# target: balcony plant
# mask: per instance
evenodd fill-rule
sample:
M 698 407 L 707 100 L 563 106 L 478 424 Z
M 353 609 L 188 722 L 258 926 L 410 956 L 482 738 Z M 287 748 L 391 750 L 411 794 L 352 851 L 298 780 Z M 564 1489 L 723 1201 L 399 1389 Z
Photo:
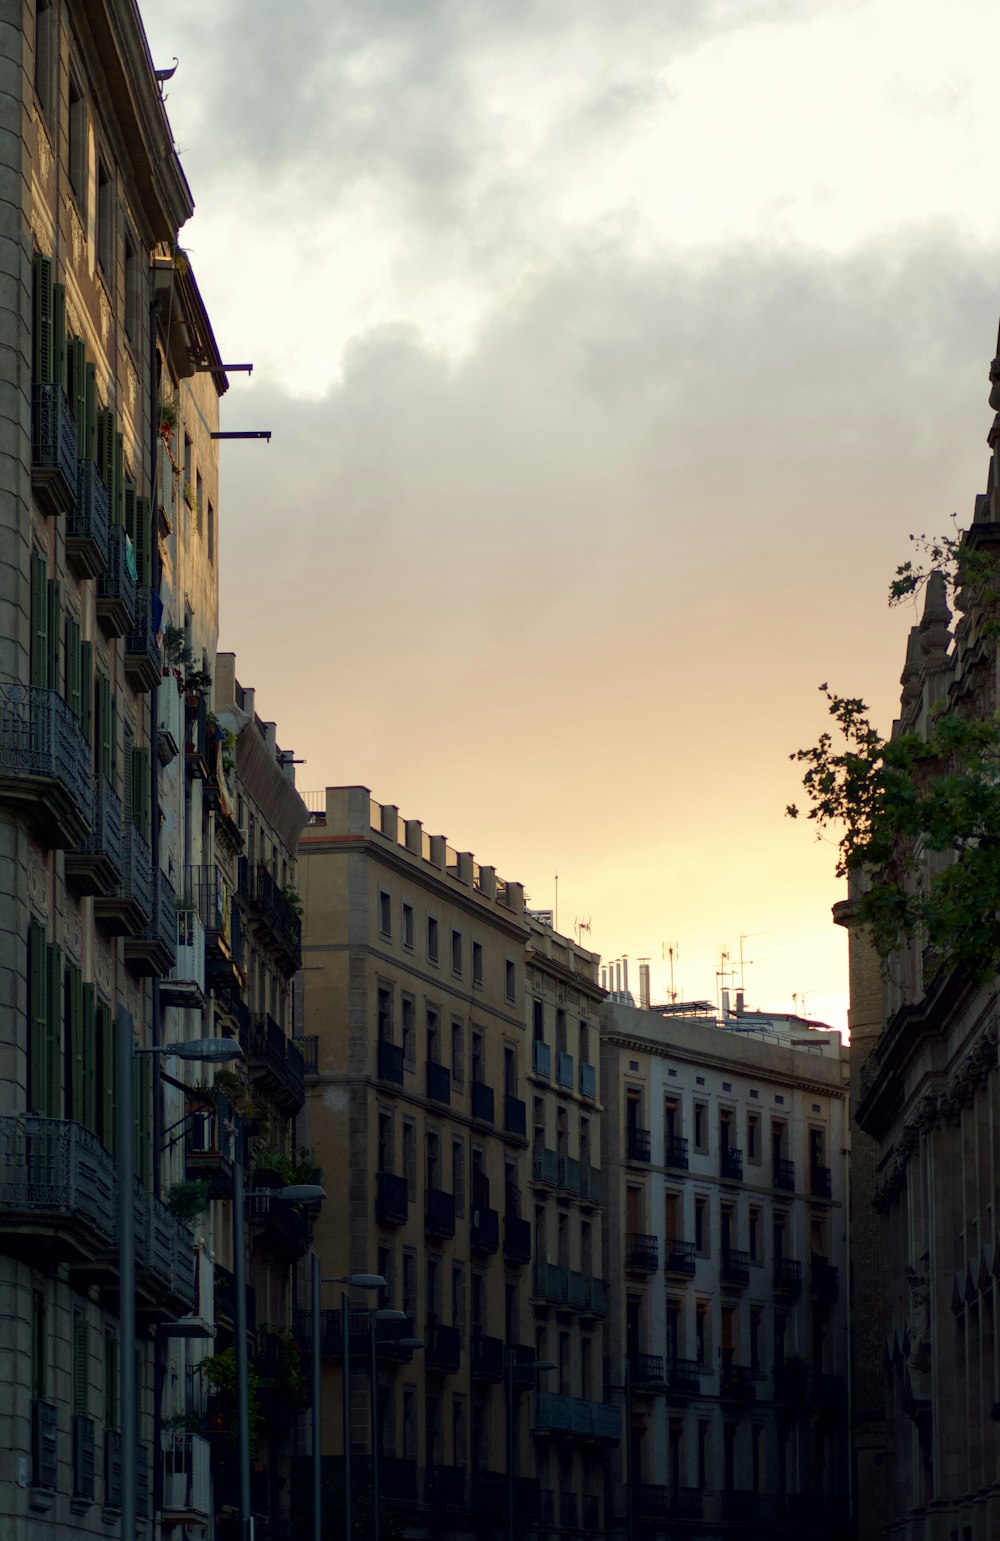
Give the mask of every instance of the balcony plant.
M 236 1357 L 234 1347 L 229 1347 L 218 1355 L 208 1356 L 201 1361 L 200 1368 L 218 1394 L 222 1413 L 229 1428 L 229 1438 L 234 1445 L 238 1443 L 236 1375 Z M 251 1450 L 255 1449 L 261 1432 L 260 1382 L 258 1373 L 252 1363 L 248 1365 L 249 1435 Z
M 295 885 L 286 885 L 281 891 L 281 896 L 284 901 L 297 917 L 301 919 L 303 911 L 303 905 L 301 897 Z
M 178 415 L 176 402 L 172 399 L 167 398 L 160 401 L 158 410 L 159 422 L 159 432 L 169 445 L 176 427 Z
M 283 1187 L 302 1180 L 296 1176 L 296 1171 L 290 1159 L 281 1152 L 269 1149 L 256 1152 L 253 1173 L 255 1184 L 274 1187 Z
M 321 1185 L 323 1176 L 322 1169 L 317 1160 L 315 1150 L 302 1146 L 296 1151 L 294 1163 L 292 1169 L 292 1183 L 304 1185 Z
M 202 1180 L 190 1180 L 177 1183 L 170 1188 L 165 1199 L 167 1206 L 175 1217 L 186 1222 L 194 1219 L 207 1209 L 210 1196 L 210 1182 Z
M 231 1069 L 220 1069 L 216 1074 L 212 1089 L 222 1093 L 233 1112 L 241 1121 L 251 1157 L 255 1157 L 263 1148 L 269 1132 L 271 1112 L 268 1102 L 263 1098 L 255 1095 L 244 1070 L 242 1074 Z
M 307 1379 L 303 1372 L 300 1346 L 291 1329 L 286 1326 L 265 1326 L 261 1329 L 262 1333 L 272 1335 L 277 1343 L 278 1356 L 276 1381 L 278 1390 L 289 1411 L 300 1411 L 306 1403 Z

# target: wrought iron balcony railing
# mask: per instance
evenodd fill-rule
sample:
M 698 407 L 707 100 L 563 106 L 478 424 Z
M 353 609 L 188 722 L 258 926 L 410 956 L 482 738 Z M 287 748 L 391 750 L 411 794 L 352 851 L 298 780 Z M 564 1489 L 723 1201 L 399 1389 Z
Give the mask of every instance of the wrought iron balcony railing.
M 471 1339 L 470 1370 L 473 1378 L 500 1382 L 504 1376 L 504 1340 L 476 1332 Z
M 108 895 L 120 884 L 123 873 L 124 851 L 124 815 L 121 800 L 107 779 L 99 774 L 93 778 L 92 829 L 76 848 L 66 852 L 66 876 L 77 892 L 100 897 Z
M 428 1061 L 427 1066 L 426 1093 L 428 1098 L 446 1105 L 450 1105 L 451 1091 L 451 1073 L 448 1067 L 434 1061 Z
M 499 1215 L 495 1209 L 478 1205 L 472 1207 L 470 1214 L 470 1245 L 473 1251 L 492 1254 L 499 1250 Z
M 98 579 L 96 602 L 97 617 L 104 630 L 112 637 L 121 637 L 130 631 L 135 621 L 137 578 L 134 548 L 123 526 L 112 522 L 108 532 L 107 564 L 104 572 Z
M 564 1433 L 605 1443 L 617 1443 L 621 1433 L 621 1413 L 619 1407 L 600 1402 L 540 1391 L 534 1393 L 532 1400 L 532 1430 L 538 1433 Z
M 722 1178 L 734 1181 L 743 1181 L 743 1150 L 729 1146 L 723 1148 L 720 1155 L 720 1174 Z
M 402 1046 L 379 1038 L 377 1046 L 377 1072 L 379 1079 L 398 1086 L 404 1085 L 404 1052 Z
M 780 1157 L 775 1157 L 773 1161 L 773 1186 L 784 1191 L 795 1191 L 795 1169 L 794 1162 Z
M 472 1116 L 479 1121 L 490 1124 L 494 1124 L 494 1093 L 493 1088 L 484 1083 L 474 1080 L 471 1085 Z
M 32 456 L 31 473 L 32 489 L 44 513 L 55 516 L 69 513 L 75 505 L 77 494 L 77 457 L 78 435 L 76 420 L 62 386 L 53 384 L 34 384 L 32 395 Z
M 123 831 L 121 881 L 107 893 L 95 900 L 95 916 L 104 929 L 113 934 L 135 936 L 142 934 L 152 923 L 154 912 L 154 891 L 151 855 L 148 843 L 135 825 L 126 819 Z
M 504 1220 L 504 1235 L 503 1246 L 504 1256 L 507 1261 L 521 1264 L 529 1262 L 531 1257 L 531 1227 L 530 1222 L 514 1215 L 507 1215 Z
M 136 691 L 145 692 L 152 690 L 158 683 L 162 674 L 162 653 L 157 638 L 152 591 L 146 584 L 138 584 L 136 588 L 136 599 L 134 621 L 126 636 L 125 667 L 127 677 Z
M 749 1252 L 725 1247 L 722 1252 L 720 1267 L 720 1277 L 723 1284 L 738 1288 L 745 1288 L 749 1284 L 750 1270 Z
M 263 1087 L 283 1110 L 290 1113 L 297 1113 L 303 1106 L 305 1099 L 305 1072 L 302 1052 L 294 1040 L 287 1038 L 280 1024 L 267 1014 L 256 1016 L 248 1033 L 241 1033 L 241 1041 L 248 1058 L 251 1075 L 255 1083 Z
M 569 1052 L 559 1051 L 557 1055 L 557 1084 L 568 1089 L 572 1089 L 574 1084 L 574 1064 L 573 1057 Z
M 669 1274 L 678 1275 L 689 1278 L 694 1277 L 696 1270 L 696 1253 L 694 1243 L 674 1238 L 668 1238 L 665 1247 L 665 1271 Z
M 651 1151 L 649 1130 L 630 1123 L 626 1130 L 626 1157 L 628 1161 L 649 1163 Z
M 796 1296 L 801 1292 L 802 1284 L 802 1266 L 800 1261 L 778 1255 L 774 1260 L 774 1286 L 775 1292 L 785 1295 Z
M 136 934 L 126 939 L 124 951 L 127 963 L 139 974 L 160 976 L 167 973 L 175 964 L 177 951 L 177 925 L 176 894 L 166 874 L 158 868 L 153 886 L 153 911 L 148 924 Z
M 830 1167 L 814 1163 L 810 1166 L 810 1191 L 812 1196 L 829 1199 L 832 1195 L 832 1172 Z
M 668 1135 L 665 1141 L 665 1164 L 669 1167 L 681 1170 L 689 1170 L 689 1145 L 688 1138 Z
M 595 1100 L 597 1092 L 596 1066 L 582 1061 L 579 1068 L 579 1090 L 581 1095 L 591 1100 Z
M 93 781 L 90 748 L 74 713 L 56 691 L 18 684 L 4 684 L 0 686 L 0 802 L 18 806 L 48 845 L 61 849 L 77 847 L 91 832 L 93 815 Z
M 657 1271 L 659 1265 L 658 1240 L 654 1234 L 628 1232 L 625 1238 L 625 1255 L 626 1267 L 631 1271 L 652 1273 Z
M 408 1186 L 406 1178 L 386 1170 L 381 1170 L 376 1173 L 376 1218 L 384 1224 L 404 1224 L 408 1216 Z
M 443 1239 L 453 1237 L 455 1233 L 455 1200 L 453 1194 L 436 1188 L 427 1188 L 425 1196 L 425 1234 Z
M 101 576 L 107 568 L 110 518 L 107 488 L 93 461 L 89 457 L 77 459 L 77 495 L 75 509 L 68 513 L 66 528 L 66 559 L 79 577 L 94 578 Z
M 427 1369 L 452 1374 L 458 1370 L 461 1358 L 461 1343 L 458 1329 L 438 1322 L 429 1322 L 426 1327 L 424 1336 L 425 1340 L 424 1362 Z
M 522 1139 L 526 1138 L 526 1105 L 524 1101 L 510 1094 L 504 1094 L 504 1132 Z
M 532 1045 L 532 1067 L 534 1073 L 547 1078 L 551 1078 L 552 1060 L 552 1053 L 550 1045 L 541 1040 L 535 1039 Z
M 113 1159 L 94 1134 L 76 1122 L 25 1114 L 0 1117 L 0 1213 L 8 1246 L 18 1236 L 28 1248 L 44 1236 L 57 1253 L 84 1258 L 102 1253 L 115 1242 L 117 1184 Z

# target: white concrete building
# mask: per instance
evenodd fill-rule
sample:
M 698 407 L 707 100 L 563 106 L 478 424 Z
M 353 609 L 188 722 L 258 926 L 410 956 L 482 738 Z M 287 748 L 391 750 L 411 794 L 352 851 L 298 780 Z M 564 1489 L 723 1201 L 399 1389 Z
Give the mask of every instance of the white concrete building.
M 721 1021 L 701 1008 L 640 1009 L 609 1000 L 601 1010 L 604 1161 L 608 1213 L 618 1208 L 622 1223 L 605 1228 L 605 1275 L 612 1301 L 607 1333 L 611 1374 L 632 1410 L 611 1497 L 611 1515 L 634 1534 L 667 1531 L 678 1518 L 689 1522 L 685 1534 L 720 1536 L 739 1521 L 745 1535 L 808 1519 L 821 1535 L 839 1536 L 847 1514 L 847 1051 L 838 1034 L 802 1019 L 744 1012 Z

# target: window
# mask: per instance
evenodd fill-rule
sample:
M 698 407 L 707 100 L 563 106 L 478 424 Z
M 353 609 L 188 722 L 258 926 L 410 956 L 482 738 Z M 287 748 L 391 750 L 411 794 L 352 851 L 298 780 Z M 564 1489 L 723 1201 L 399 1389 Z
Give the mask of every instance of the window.
M 459 1262 L 452 1265 L 452 1326 L 457 1329 L 463 1342 L 465 1337 L 465 1273 L 464 1264 Z
M 483 1034 L 481 1030 L 474 1028 L 471 1035 L 471 1079 L 474 1084 L 485 1084 L 485 1055 Z
M 760 1164 L 760 1115 L 756 1113 L 749 1113 L 747 1120 L 747 1162 L 753 1164 Z
M 416 1271 L 417 1262 L 415 1253 L 411 1250 L 406 1250 L 403 1256 L 402 1281 L 402 1308 L 406 1316 L 415 1319 L 417 1312 Z
M 119 1428 L 119 1390 L 118 1339 L 116 1331 L 111 1328 L 106 1328 L 104 1334 L 103 1385 L 103 1421 L 106 1429 L 115 1430 Z
M 464 1025 L 461 1019 L 453 1018 L 451 1026 L 451 1074 L 453 1084 L 457 1087 L 462 1087 L 464 1076 Z
M 429 961 L 435 964 L 438 962 L 438 922 L 436 918 L 428 916 L 427 921 L 427 956 Z
M 748 1249 L 751 1262 L 757 1263 L 761 1262 L 760 1239 L 760 1210 L 752 1207 L 749 1211 L 748 1232 Z
M 415 1125 L 408 1120 L 403 1122 L 402 1139 L 403 1163 L 403 1175 L 406 1180 L 409 1200 L 414 1200 L 416 1193 L 416 1142 Z
M 428 1131 L 425 1135 L 425 1166 L 426 1186 L 428 1190 L 437 1190 L 440 1186 L 440 1144 L 439 1135 L 434 1131 Z
M 214 564 L 215 558 L 216 529 L 215 512 L 213 503 L 209 501 L 207 507 L 207 525 L 208 547 L 208 556 L 210 563 Z
M 426 1042 L 427 1058 L 430 1063 L 436 1064 L 440 1063 L 441 1044 L 440 1039 L 440 1020 L 438 1010 L 428 1005 L 426 1009 Z
M 708 1302 L 696 1302 L 695 1326 L 696 1330 L 696 1359 L 698 1364 L 703 1365 L 708 1364 L 709 1346 L 709 1322 L 708 1317 L 709 1307 Z
M 392 996 L 391 989 L 384 985 L 379 985 L 377 991 L 377 1030 L 379 1042 L 392 1042 Z
M 113 269 L 114 249 L 114 187 L 112 177 L 104 160 L 99 157 L 97 175 L 96 253 L 99 267 L 109 288 L 113 288 L 114 273 Z
M 566 1019 L 566 1012 L 561 1008 L 557 1008 L 556 1015 L 556 1049 L 558 1053 L 568 1053 Z
M 516 999 L 516 971 L 514 962 L 509 959 L 505 961 L 505 995 L 508 1002 L 515 1003 Z
M 465 1410 L 464 1398 L 454 1393 L 452 1400 L 452 1440 L 453 1462 L 454 1466 L 464 1468 L 466 1461 Z
M 473 942 L 472 947 L 472 961 L 473 983 L 476 986 L 481 987 L 483 983 L 483 952 L 482 945 L 477 942 Z
M 453 975 L 460 977 L 463 969 L 463 958 L 462 937 L 460 932 L 454 929 L 451 933 L 451 951 L 452 957 L 451 966 Z
M 429 1257 L 426 1261 L 426 1319 L 429 1324 L 437 1321 L 439 1305 L 439 1272 L 440 1266 L 437 1258 Z
M 395 1289 L 393 1249 L 391 1242 L 380 1242 L 377 1249 L 377 1272 L 386 1282 L 385 1288 L 378 1291 L 377 1304 L 379 1309 L 393 1309 Z
M 414 1386 L 403 1386 L 403 1420 L 402 1443 L 403 1460 L 415 1462 L 417 1457 L 417 1392 Z
M 138 339 L 140 306 L 139 301 L 139 270 L 137 244 L 132 232 L 126 228 L 124 242 L 125 297 L 124 322 L 126 336 L 135 345 Z
M 750 1368 L 754 1371 L 760 1371 L 762 1367 L 761 1356 L 761 1340 L 762 1318 L 760 1309 L 751 1309 L 750 1318 L 750 1338 L 749 1342 L 750 1356 Z
M 698 1196 L 695 1200 L 695 1250 L 699 1256 L 708 1256 L 708 1199 Z
M 393 1172 L 394 1143 L 393 1136 L 393 1117 L 390 1111 L 380 1109 L 378 1113 L 378 1171 Z
M 56 46 L 55 14 L 50 0 L 36 0 L 35 11 L 34 82 L 34 89 L 45 118 L 51 123 L 55 100 L 55 74 Z
M 415 1002 L 413 997 L 409 995 L 403 995 L 401 1000 L 402 1042 L 404 1065 L 412 1069 L 415 1065 Z
M 581 1020 L 579 1023 L 579 1056 L 581 1063 L 590 1064 L 589 1051 L 589 1028 L 586 1021 Z
M 195 484 L 195 504 L 196 526 L 197 533 L 201 536 L 203 529 L 203 479 L 200 471 L 197 470 Z
M 454 1139 L 452 1143 L 452 1169 L 453 1191 L 456 1216 L 460 1218 L 464 1217 L 465 1211 L 465 1188 L 464 1147 L 461 1139 Z
M 68 129 L 68 168 L 70 184 L 78 202 L 83 206 L 86 196 L 87 148 L 87 125 L 86 98 L 76 79 L 71 73 L 69 78 Z
M 402 944 L 405 949 L 412 950 L 414 945 L 414 913 L 413 906 L 405 902 L 402 905 Z
M 698 1430 L 697 1451 L 698 1459 L 698 1485 L 702 1490 L 707 1487 L 708 1446 L 709 1438 L 709 1420 L 698 1420 Z
M 544 1041 L 544 1008 L 542 1000 L 534 998 L 532 1002 L 532 1013 L 533 1041 Z
M 693 1113 L 693 1136 L 695 1149 L 700 1153 L 707 1153 L 707 1112 L 705 1103 L 695 1102 Z
M 48 1341 L 46 1299 L 43 1291 L 35 1289 L 32 1293 L 32 1357 L 31 1362 L 32 1398 L 37 1401 L 47 1400 L 48 1382 L 48 1365 L 49 1345 Z
M 385 938 L 391 938 L 392 931 L 391 922 L 391 897 L 385 890 L 379 890 L 379 931 L 381 936 Z

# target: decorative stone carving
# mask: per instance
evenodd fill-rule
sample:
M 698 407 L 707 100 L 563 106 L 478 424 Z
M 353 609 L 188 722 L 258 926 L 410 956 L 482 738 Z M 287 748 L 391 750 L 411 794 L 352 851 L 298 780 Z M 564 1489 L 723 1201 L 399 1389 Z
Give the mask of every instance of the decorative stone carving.
M 112 313 L 109 299 L 102 285 L 98 285 L 101 336 L 103 345 L 107 348 L 111 329 Z
M 39 852 L 30 848 L 28 864 L 28 882 L 29 900 L 33 908 L 43 920 L 48 916 L 50 897 L 50 883 L 48 869 L 44 859 Z
M 82 925 L 78 906 L 74 903 L 70 902 L 67 908 L 64 921 L 63 940 L 65 948 L 75 962 L 80 963 L 82 956 Z
M 113 993 L 113 977 L 114 973 L 112 951 L 113 943 L 99 943 L 95 950 L 94 964 L 97 983 L 102 994 L 110 1001 Z

